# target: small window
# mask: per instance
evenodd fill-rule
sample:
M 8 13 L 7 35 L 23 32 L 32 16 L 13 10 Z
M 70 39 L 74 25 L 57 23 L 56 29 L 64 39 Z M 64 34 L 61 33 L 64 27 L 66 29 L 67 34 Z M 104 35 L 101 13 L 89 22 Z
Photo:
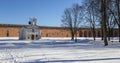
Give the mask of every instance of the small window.
M 117 37 L 118 36 L 118 32 L 116 31 L 114 31 L 114 37 Z
M 38 35 L 35 36 L 38 37 Z
M 29 36 L 28 39 L 30 39 Z
M 68 37 L 68 34 L 65 36 Z
M 87 31 L 84 31 L 84 37 L 87 37 Z
M 79 37 L 82 37 L 82 33 L 83 35 L 82 31 L 79 31 Z
M 34 29 L 32 29 L 32 32 L 34 32 Z
M 8 30 L 6 34 L 7 36 L 8 38 L 9 36 L 9 32 Z
M 92 35 L 91 31 L 88 32 L 89 37 L 93 36 Z
M 46 37 L 48 37 L 48 33 L 47 32 Z
M 98 37 L 101 37 L 101 34 L 99 30 L 98 33 Z

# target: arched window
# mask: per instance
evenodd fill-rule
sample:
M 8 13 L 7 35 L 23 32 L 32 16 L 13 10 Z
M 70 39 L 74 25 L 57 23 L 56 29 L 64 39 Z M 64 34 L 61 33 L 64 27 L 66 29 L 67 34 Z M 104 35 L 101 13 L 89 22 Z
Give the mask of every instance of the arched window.
M 110 36 L 113 37 L 113 31 L 111 31 Z
M 100 31 L 98 31 L 97 36 L 100 37 L 101 37 L 101 35 Z
M 9 37 L 9 31 L 7 29 L 6 36 Z
M 48 33 L 47 32 L 46 37 L 48 37 Z
M 82 37 L 82 33 L 83 35 L 82 31 L 79 31 L 79 37 Z
M 114 37 L 117 37 L 118 36 L 118 32 L 116 31 L 114 31 Z
M 68 34 L 66 34 L 66 37 L 68 37 Z
M 34 32 L 34 29 L 32 29 L 32 32 Z
M 35 36 L 38 37 L 38 35 Z
M 84 37 L 87 37 L 87 31 L 84 31 Z
M 89 31 L 88 34 L 89 37 L 93 36 L 92 35 L 91 31 Z

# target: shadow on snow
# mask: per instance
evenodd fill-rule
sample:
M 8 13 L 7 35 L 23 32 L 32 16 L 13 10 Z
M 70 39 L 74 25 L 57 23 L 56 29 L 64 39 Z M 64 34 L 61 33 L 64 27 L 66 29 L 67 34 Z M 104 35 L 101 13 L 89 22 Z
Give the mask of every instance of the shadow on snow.
M 87 59 L 75 60 L 53 60 L 47 61 L 43 61 L 40 59 L 34 61 L 28 62 L 22 62 L 25 63 L 46 63 L 53 62 L 51 63 L 57 62 L 61 62 L 65 63 L 72 62 L 84 62 L 97 61 L 101 61 L 114 60 L 120 60 L 120 58 L 100 58 L 96 59 Z
M 75 42 L 71 40 L 59 40 L 45 39 L 41 39 L 43 40 L 33 41 L 25 41 L 27 40 L 23 41 L 16 41 L 18 40 L 12 41 L 12 39 L 10 43 L 8 39 L 8 41 L 6 40 L 4 44 L 4 40 L 1 44 L 0 42 L 0 49 L 11 48 L 11 49 L 14 48 L 12 49 L 25 48 L 75 48 L 90 49 L 94 49 L 103 47 L 103 45 L 99 45 L 101 46 L 90 44 L 89 42 L 93 40 L 85 39 L 78 39 L 77 42 Z M 120 47 L 119 45 L 118 49 Z M 109 46 L 108 48 L 110 48 Z

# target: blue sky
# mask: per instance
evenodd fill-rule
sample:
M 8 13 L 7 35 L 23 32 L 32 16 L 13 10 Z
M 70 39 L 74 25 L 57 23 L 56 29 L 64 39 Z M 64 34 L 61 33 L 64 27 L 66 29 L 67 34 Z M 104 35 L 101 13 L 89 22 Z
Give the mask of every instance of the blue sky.
M 28 24 L 29 18 L 36 17 L 37 19 L 37 24 L 41 26 L 60 26 L 62 24 L 61 21 L 62 18 L 60 17 L 62 16 L 64 11 L 66 8 L 69 8 L 73 5 L 71 4 L 77 3 L 82 4 L 82 0 L 0 0 L 0 23 L 3 24 Z

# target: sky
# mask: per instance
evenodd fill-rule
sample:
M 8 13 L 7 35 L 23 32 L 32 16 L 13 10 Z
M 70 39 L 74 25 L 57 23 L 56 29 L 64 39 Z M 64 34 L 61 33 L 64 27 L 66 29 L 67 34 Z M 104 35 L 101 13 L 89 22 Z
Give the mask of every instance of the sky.
M 33 17 L 37 18 L 37 25 L 42 26 L 61 26 L 62 22 L 61 21 L 62 17 L 60 16 L 62 16 L 65 9 L 68 8 L 72 7 L 73 4 L 77 3 L 81 5 L 82 4 L 82 0 L 0 0 L 0 24 L 23 24 L 27 25 L 29 20 L 29 18 L 35 18 Z

